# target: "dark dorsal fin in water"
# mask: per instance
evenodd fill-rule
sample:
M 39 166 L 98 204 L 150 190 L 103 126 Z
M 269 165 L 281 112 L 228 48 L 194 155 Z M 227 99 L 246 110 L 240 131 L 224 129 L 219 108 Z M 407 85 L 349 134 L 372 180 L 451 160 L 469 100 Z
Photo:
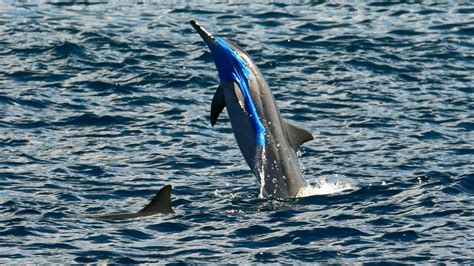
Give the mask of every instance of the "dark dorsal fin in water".
M 289 140 L 291 146 L 296 150 L 298 149 L 300 145 L 310 140 L 314 139 L 311 133 L 306 130 L 299 127 L 291 124 L 286 121 L 284 121 L 284 122 Z
M 114 213 L 100 215 L 93 217 L 100 220 L 120 220 L 129 219 L 147 216 L 153 215 L 159 213 L 174 213 L 171 207 L 170 195 L 172 187 L 171 185 L 166 185 L 159 191 L 157 193 L 150 203 L 141 210 L 137 212 L 131 213 Z
M 147 205 L 141 210 L 137 213 L 143 214 L 168 213 L 172 213 L 174 212 L 171 207 L 171 199 L 170 199 L 172 187 L 171 185 L 165 185 L 160 191 L 159 190 L 155 196 L 148 205 Z
M 213 97 L 211 105 L 211 125 L 214 126 L 220 114 L 226 106 L 225 101 L 223 89 L 223 85 L 221 83 L 218 88 L 216 90 Z

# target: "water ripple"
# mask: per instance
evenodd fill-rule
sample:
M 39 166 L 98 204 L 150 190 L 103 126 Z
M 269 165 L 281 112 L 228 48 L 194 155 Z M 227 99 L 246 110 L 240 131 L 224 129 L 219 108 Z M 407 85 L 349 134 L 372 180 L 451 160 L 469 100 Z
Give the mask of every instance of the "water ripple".
M 55 1 L 42 4 L 9 1 L 0 4 L 0 145 L 0 263 L 17 264 L 34 263 L 43 264 L 98 263 L 127 264 L 150 263 L 273 263 L 278 264 L 319 263 L 344 264 L 381 263 L 399 264 L 472 263 L 474 171 L 473 164 L 473 23 L 474 6 L 469 2 L 399 3 L 389 1 L 350 4 L 324 1 L 293 3 L 113 3 L 98 1 Z M 352 189 L 284 201 L 257 198 L 258 190 L 254 177 L 245 165 L 224 112 L 214 128 L 209 125 L 210 102 L 218 82 L 212 56 L 187 22 L 194 18 L 218 35 L 233 40 L 250 54 L 266 77 L 284 117 L 312 132 L 316 140 L 303 145 L 300 160 L 307 178 L 315 186 L 323 184 L 348 186 Z M 176 213 L 122 221 L 98 221 L 90 217 L 96 214 L 118 211 L 137 211 L 165 184 L 173 184 L 173 207 Z

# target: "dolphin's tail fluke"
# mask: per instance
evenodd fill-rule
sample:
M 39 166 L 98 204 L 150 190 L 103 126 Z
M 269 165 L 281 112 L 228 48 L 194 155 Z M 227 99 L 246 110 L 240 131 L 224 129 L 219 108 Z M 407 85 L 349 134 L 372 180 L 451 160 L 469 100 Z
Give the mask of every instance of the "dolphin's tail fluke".
M 172 187 L 171 185 L 167 185 L 160 189 L 155 196 L 148 205 L 146 205 L 143 209 L 138 212 L 142 214 L 163 213 L 174 213 L 174 212 L 171 207 L 171 199 L 170 199 Z

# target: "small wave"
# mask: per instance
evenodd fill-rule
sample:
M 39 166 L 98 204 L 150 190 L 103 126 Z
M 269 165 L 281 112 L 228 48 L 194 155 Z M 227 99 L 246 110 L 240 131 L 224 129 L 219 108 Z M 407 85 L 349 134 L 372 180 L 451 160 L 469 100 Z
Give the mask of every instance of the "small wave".
M 188 13 L 197 15 L 214 14 L 221 14 L 225 12 L 218 10 L 210 10 L 200 9 L 182 8 L 176 8 L 172 10 L 168 13 Z
M 326 195 L 339 193 L 344 191 L 356 189 L 354 188 L 356 187 L 349 183 L 345 183 L 340 181 L 332 182 L 327 181 L 325 178 L 321 178 L 316 184 L 312 184 L 305 187 L 301 189 L 300 190 L 297 196 L 297 198 L 299 198 L 317 195 Z
M 119 116 L 115 116 L 105 115 L 101 116 L 90 113 L 87 113 L 82 115 L 69 117 L 60 121 L 54 122 L 54 125 L 59 126 L 101 126 L 120 125 L 129 123 L 132 119 L 127 117 Z
M 425 33 L 414 30 L 393 30 L 388 33 L 391 34 L 403 36 L 410 36 L 421 35 Z
M 272 11 L 268 11 L 270 12 L 266 12 L 255 14 L 254 13 L 253 17 L 266 19 L 273 18 L 292 18 L 296 16 L 289 13 L 278 12 Z
M 46 108 L 51 102 L 46 100 L 30 99 L 26 99 L 16 98 L 0 95 L 0 104 L 16 105 L 26 106 L 41 109 Z
M 185 231 L 189 229 L 189 226 L 186 225 L 182 223 L 167 222 L 163 222 L 158 224 L 147 226 L 147 229 L 154 231 L 156 231 L 166 233 L 177 233 Z
M 321 22 L 317 23 L 312 22 L 308 22 L 301 25 L 297 26 L 297 28 L 302 29 L 315 31 L 319 31 L 318 32 L 330 29 L 339 28 L 343 28 L 352 26 L 346 23 L 342 23 L 324 22 L 326 23 Z
M 418 233 L 412 230 L 404 230 L 406 231 L 391 232 L 387 233 L 382 236 L 385 240 L 394 241 L 404 242 L 407 241 L 414 241 L 420 237 Z
M 9 229 L 1 231 L 0 232 L 1 235 L 4 236 L 22 237 L 27 236 L 37 236 L 37 234 L 32 232 L 30 229 L 30 228 L 23 226 L 13 226 L 9 228 Z
M 442 133 L 433 130 L 429 130 L 429 131 L 418 133 L 420 134 L 415 135 L 411 135 L 408 137 L 413 137 L 419 140 L 434 140 L 445 139 L 445 138 Z
M 97 92 L 99 97 L 100 96 L 105 96 L 113 94 L 131 94 L 137 90 L 135 87 L 125 84 L 116 83 L 97 80 L 98 81 L 81 81 L 74 83 L 77 85 L 81 86 L 85 86 Z
M 51 50 L 54 54 L 60 57 L 80 56 L 84 56 L 86 52 L 86 48 L 78 44 L 71 42 L 65 41 L 65 42 L 58 44 L 55 45 Z
M 152 235 L 145 233 L 139 230 L 129 229 L 121 229 L 123 230 L 118 230 L 118 234 L 124 237 L 134 240 L 139 240 L 152 239 L 153 237 Z
M 474 27 L 466 27 L 468 28 L 463 28 L 458 30 L 458 31 L 455 32 L 458 34 L 463 35 L 467 35 L 471 36 L 474 35 Z

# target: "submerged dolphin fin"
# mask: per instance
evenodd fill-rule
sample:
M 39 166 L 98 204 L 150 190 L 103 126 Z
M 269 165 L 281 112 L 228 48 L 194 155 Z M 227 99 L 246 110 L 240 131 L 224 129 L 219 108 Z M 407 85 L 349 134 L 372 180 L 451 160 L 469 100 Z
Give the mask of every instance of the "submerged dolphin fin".
M 171 207 L 171 201 L 170 197 L 172 186 L 170 185 L 165 185 L 160 191 L 159 190 L 155 196 L 148 205 L 147 205 L 141 210 L 137 213 L 143 214 L 166 213 L 174 213 L 174 212 Z
M 100 215 L 93 217 L 100 220 L 120 220 L 129 219 L 147 216 L 153 215 L 159 213 L 174 213 L 171 207 L 170 192 L 171 194 L 171 185 L 166 185 L 158 192 L 148 205 L 147 205 L 141 210 L 137 212 L 131 213 L 114 213 Z
M 301 144 L 310 140 L 314 139 L 311 133 L 306 130 L 291 124 L 286 121 L 284 121 L 284 122 L 289 140 L 290 144 L 294 149 L 295 150 L 297 150 Z
M 225 107 L 226 106 L 225 101 L 222 83 L 217 89 L 214 94 L 211 105 L 211 125 L 214 126 L 220 114 Z

